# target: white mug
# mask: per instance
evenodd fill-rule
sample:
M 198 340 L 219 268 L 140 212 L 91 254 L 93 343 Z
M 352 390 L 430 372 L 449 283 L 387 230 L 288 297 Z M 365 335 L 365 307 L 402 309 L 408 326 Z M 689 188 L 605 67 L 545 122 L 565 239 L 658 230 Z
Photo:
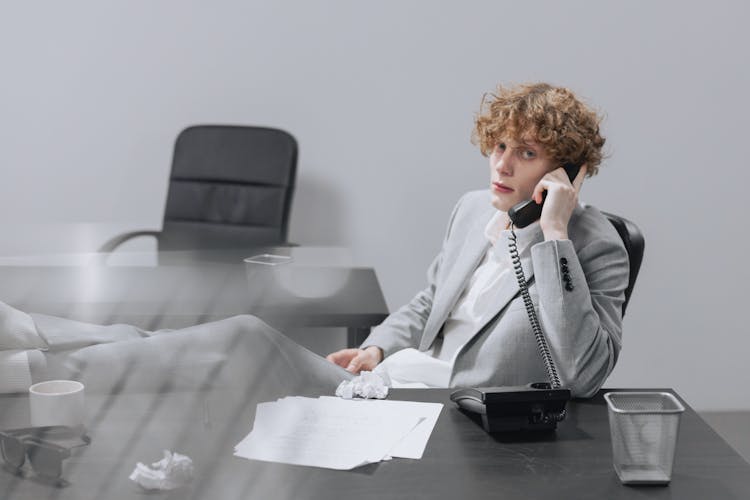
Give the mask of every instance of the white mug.
M 31 425 L 34 427 L 45 426 L 63 425 L 83 430 L 85 417 L 84 385 L 78 381 L 66 380 L 53 380 L 36 383 L 29 388 Z

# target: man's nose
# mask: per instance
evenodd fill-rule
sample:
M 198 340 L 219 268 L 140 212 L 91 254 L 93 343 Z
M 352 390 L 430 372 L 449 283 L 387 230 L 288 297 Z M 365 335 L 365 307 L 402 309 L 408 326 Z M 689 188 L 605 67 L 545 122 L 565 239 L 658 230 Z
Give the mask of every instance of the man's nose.
M 499 174 L 504 175 L 513 175 L 513 156 L 511 153 L 511 149 L 507 148 L 502 154 L 499 158 L 495 166 L 495 168 Z

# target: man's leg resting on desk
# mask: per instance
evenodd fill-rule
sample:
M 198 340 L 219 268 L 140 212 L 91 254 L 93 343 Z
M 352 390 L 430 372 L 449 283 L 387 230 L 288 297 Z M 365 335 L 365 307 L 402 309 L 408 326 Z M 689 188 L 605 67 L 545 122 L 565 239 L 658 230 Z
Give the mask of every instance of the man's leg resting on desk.
M 237 316 L 232 318 L 153 335 L 147 338 L 86 347 L 65 356 L 64 364 L 56 365 L 94 390 L 107 392 L 118 391 L 205 389 L 218 387 L 247 388 L 267 394 L 273 398 L 295 394 L 332 394 L 338 384 L 350 376 L 347 372 L 292 341 L 254 316 Z
M 295 394 L 332 394 L 338 384 L 352 375 L 292 341 L 254 316 L 240 316 L 177 330 L 144 331 L 129 325 L 93 325 L 51 316 L 31 314 L 40 337 L 50 346 L 47 352 L 35 351 L 37 362 L 32 364 L 32 381 L 60 378 L 70 378 L 82 381 L 90 392 L 163 391 L 177 389 L 204 389 L 218 387 L 242 388 L 273 398 Z

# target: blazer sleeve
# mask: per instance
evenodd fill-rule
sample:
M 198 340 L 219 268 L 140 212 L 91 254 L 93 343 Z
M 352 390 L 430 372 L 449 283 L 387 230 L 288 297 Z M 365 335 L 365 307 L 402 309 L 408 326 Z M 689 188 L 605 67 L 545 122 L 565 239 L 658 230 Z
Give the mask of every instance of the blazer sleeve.
M 622 307 L 629 274 L 629 265 L 627 253 L 619 241 L 607 238 L 594 238 L 577 252 L 571 240 L 551 240 L 534 245 L 531 252 L 539 298 L 539 319 L 547 340 L 563 386 L 568 387 L 574 397 L 591 397 L 596 393 L 614 367 L 621 347 L 622 323 Z
M 419 344 L 428 318 L 431 312 L 446 245 L 451 236 L 455 219 L 461 205 L 467 195 L 463 195 L 452 210 L 440 253 L 435 258 L 427 270 L 427 286 L 416 294 L 412 300 L 388 316 L 384 322 L 372 329 L 371 333 L 359 347 L 363 349 L 370 346 L 376 346 L 383 350 L 384 358 L 402 349 L 411 347 L 417 348 Z

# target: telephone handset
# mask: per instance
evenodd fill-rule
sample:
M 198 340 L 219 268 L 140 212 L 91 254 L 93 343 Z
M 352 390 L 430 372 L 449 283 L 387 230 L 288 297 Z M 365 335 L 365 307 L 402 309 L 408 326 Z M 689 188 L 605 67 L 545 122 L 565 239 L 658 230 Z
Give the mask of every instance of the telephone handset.
M 553 359 L 537 316 L 535 307 L 530 297 L 517 246 L 515 227 L 523 228 L 540 218 L 543 206 L 531 199 L 515 205 L 508 212 L 511 222 L 509 244 L 509 251 L 521 294 L 538 348 L 546 369 L 549 381 L 529 384 L 527 386 L 470 388 L 458 390 L 451 394 L 451 400 L 457 403 L 462 410 L 481 416 L 483 427 L 488 432 L 501 432 L 526 430 L 554 430 L 558 422 L 564 420 L 566 413 L 565 406 L 570 397 L 570 391 L 562 387 Z M 581 168 L 568 162 L 563 167 L 572 183 Z M 546 190 L 543 194 L 543 202 L 546 197 Z
M 519 203 L 510 208 L 508 212 L 508 216 L 517 228 L 524 228 L 540 218 L 541 216 L 544 201 L 547 195 L 547 190 L 542 193 L 543 200 L 541 204 L 537 204 L 535 200 L 531 199 Z M 566 163 L 563 167 L 572 183 L 580 170 L 580 166 L 575 165 L 572 163 Z

